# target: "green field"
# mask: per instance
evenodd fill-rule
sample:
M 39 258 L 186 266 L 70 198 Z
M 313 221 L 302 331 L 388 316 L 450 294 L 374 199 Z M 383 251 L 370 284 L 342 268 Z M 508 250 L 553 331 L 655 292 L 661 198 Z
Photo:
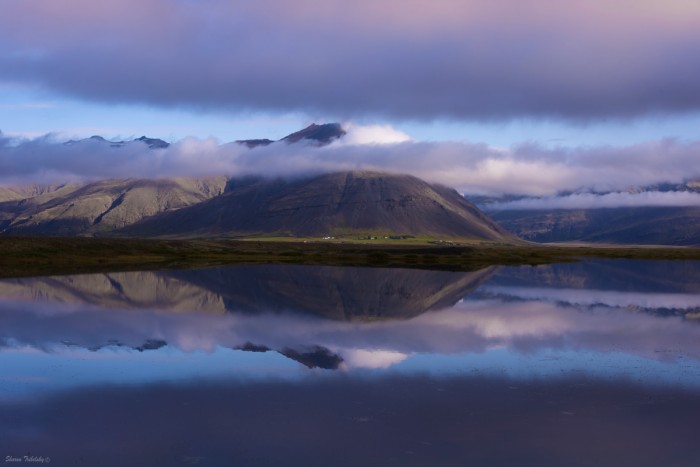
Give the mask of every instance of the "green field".
M 614 246 L 514 244 L 492 243 L 444 242 L 428 239 L 387 240 L 337 239 L 322 240 L 316 239 L 264 238 L 237 240 L 206 240 L 116 239 L 69 237 L 0 237 L 0 277 L 14 277 L 116 271 L 176 268 L 196 268 L 220 265 L 277 263 L 349 266 L 400 267 L 451 270 L 472 270 L 491 265 L 531 265 L 578 260 L 586 258 L 618 258 L 668 260 L 700 259 L 700 249 L 691 248 Z

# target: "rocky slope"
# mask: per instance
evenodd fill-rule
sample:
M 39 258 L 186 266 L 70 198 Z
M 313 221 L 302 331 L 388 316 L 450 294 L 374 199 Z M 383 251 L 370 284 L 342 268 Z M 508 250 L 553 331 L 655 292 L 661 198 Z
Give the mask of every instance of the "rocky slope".
M 0 233 L 6 234 L 81 235 L 89 235 L 102 232 L 107 232 L 129 225 L 156 214 L 189 206 L 222 194 L 225 189 L 227 181 L 226 177 L 214 177 L 202 179 L 179 178 L 159 180 L 136 179 L 99 181 L 85 185 L 66 185 L 54 191 L 28 198 L 0 203 Z
M 295 180 L 272 180 L 258 179 L 232 180 L 226 194 L 186 208 L 157 215 L 121 230 L 122 234 L 134 236 L 205 236 L 258 234 L 304 236 L 332 236 L 361 233 L 392 236 L 401 235 L 464 238 L 495 241 L 515 239 L 455 191 L 442 186 L 432 185 L 412 176 L 370 172 L 346 172 Z

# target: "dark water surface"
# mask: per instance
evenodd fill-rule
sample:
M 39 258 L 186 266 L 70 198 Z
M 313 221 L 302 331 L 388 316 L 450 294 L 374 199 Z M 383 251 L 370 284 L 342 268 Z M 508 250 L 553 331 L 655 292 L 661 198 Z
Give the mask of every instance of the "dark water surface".
M 700 262 L 595 261 L 535 267 L 490 268 L 469 273 L 412 270 L 291 266 L 249 266 L 181 271 L 120 273 L 0 280 L 0 465 L 100 465 L 303 466 L 468 466 L 700 466 Z

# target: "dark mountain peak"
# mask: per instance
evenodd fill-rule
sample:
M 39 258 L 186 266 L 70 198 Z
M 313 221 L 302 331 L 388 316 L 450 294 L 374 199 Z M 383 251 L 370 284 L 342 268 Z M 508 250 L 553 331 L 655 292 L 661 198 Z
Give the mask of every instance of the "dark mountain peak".
M 94 135 L 88 138 L 88 140 L 90 140 L 102 142 L 107 142 L 107 140 L 103 137 L 98 135 Z
M 249 148 L 251 149 L 260 146 L 266 146 L 271 144 L 275 141 L 268 139 L 248 139 L 246 140 L 237 140 L 236 143 L 245 145 Z
M 337 123 L 316 124 L 314 123 L 303 129 L 294 133 L 288 135 L 280 140 L 289 144 L 304 141 L 308 141 L 320 146 L 326 145 L 348 133 L 343 129 L 341 124 Z M 246 146 L 251 149 L 256 147 L 269 145 L 276 142 L 266 138 L 264 139 L 256 139 L 236 140 L 235 142 Z
M 329 144 L 334 140 L 344 136 L 346 132 L 339 123 L 314 124 L 314 123 L 301 130 L 284 137 L 282 140 L 288 143 L 295 143 L 304 140 L 309 140 L 314 141 L 321 145 Z
M 141 138 L 137 138 L 133 141 L 139 141 L 147 144 L 149 148 L 154 149 L 160 149 L 169 148 L 170 144 L 160 139 L 155 138 L 151 138 L 144 136 L 139 137 Z
M 302 364 L 310 369 L 317 368 L 332 370 L 338 369 L 343 362 L 343 358 L 324 347 L 320 346 L 316 346 L 305 350 L 297 350 L 289 348 L 283 349 L 280 353 L 285 356 Z

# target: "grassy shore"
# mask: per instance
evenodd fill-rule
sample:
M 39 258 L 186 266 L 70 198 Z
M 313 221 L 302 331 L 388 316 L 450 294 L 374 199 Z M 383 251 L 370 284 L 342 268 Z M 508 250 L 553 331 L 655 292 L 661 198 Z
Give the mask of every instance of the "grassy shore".
M 425 243 L 316 241 L 301 239 L 296 241 L 268 239 L 228 240 L 183 240 L 29 237 L 0 237 L 0 277 L 13 277 L 174 268 L 194 268 L 218 265 L 280 263 L 349 266 L 400 267 L 451 270 L 472 270 L 491 265 L 533 265 L 577 260 L 587 258 L 618 258 L 663 260 L 700 259 L 700 249 L 692 248 L 613 246 L 554 245 L 447 242 L 426 241 Z

